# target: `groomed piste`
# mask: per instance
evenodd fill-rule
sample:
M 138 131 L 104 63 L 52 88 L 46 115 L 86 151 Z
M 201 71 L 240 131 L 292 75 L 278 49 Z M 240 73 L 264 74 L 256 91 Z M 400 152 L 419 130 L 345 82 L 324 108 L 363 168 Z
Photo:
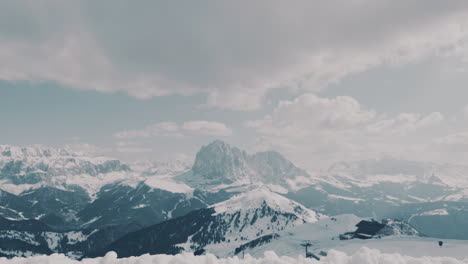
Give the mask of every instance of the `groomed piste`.
M 364 247 L 351 255 L 335 250 L 331 250 L 328 255 L 319 261 L 312 259 L 307 259 L 302 256 L 294 257 L 277 256 L 274 252 L 270 251 L 266 252 L 262 258 L 254 258 L 248 255 L 243 258 L 236 257 L 219 259 L 213 255 L 197 256 L 190 254 L 168 255 L 143 255 L 138 257 L 122 258 L 118 258 L 116 252 L 109 252 L 103 258 L 88 259 L 84 259 L 80 261 L 70 259 L 64 255 L 60 254 L 56 254 L 48 256 L 37 256 L 26 258 L 14 258 L 12 259 L 0 258 L 0 264 L 303 264 L 314 263 L 337 264 L 435 264 L 468 264 L 468 258 L 462 259 L 457 259 L 449 256 L 433 257 L 414 257 L 401 255 L 397 253 L 394 254 L 382 253 L 378 250 Z

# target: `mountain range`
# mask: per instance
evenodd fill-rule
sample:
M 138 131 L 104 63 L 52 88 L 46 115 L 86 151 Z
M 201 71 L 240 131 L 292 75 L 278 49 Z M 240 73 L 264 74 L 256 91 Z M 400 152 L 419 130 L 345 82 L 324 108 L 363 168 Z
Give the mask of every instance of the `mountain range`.
M 345 229 L 336 229 L 332 235 L 328 234 L 326 239 L 335 238 L 341 232 L 352 232 L 357 219 L 369 218 L 382 219 L 396 219 L 417 229 L 421 235 L 468 240 L 468 226 L 465 220 L 468 216 L 468 178 L 464 173 L 468 171 L 465 166 L 401 160 L 389 157 L 372 160 L 338 163 L 325 170 L 311 173 L 296 166 L 279 153 L 271 151 L 251 154 L 218 140 L 200 148 L 192 165 L 181 161 L 167 162 L 140 162 L 128 164 L 115 159 L 38 146 L 26 147 L 0 145 L 0 255 L 9 257 L 60 252 L 75 258 L 101 255 L 112 249 L 122 256 L 190 251 L 200 254 L 208 252 L 221 256 L 233 255 L 246 248 L 252 249 L 278 240 L 290 231 L 309 225 L 311 229 L 335 215 L 353 215 Z

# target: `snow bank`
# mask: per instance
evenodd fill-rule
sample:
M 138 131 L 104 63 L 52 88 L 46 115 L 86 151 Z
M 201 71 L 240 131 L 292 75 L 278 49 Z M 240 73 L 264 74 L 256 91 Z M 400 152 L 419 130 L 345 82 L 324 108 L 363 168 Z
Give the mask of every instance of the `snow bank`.
M 213 264 L 307 264 L 311 263 L 340 264 L 402 264 L 468 264 L 468 259 L 460 260 L 449 257 L 424 257 L 414 258 L 416 257 L 403 256 L 399 254 L 386 254 L 374 249 L 370 249 L 364 247 L 352 255 L 348 255 L 342 252 L 333 250 L 329 252 L 328 257 L 324 257 L 321 262 L 311 259 L 306 259 L 301 256 L 295 258 L 289 257 L 279 257 L 272 251 L 266 252 L 263 258 L 254 258 L 247 255 L 243 260 L 237 257 L 221 259 L 217 259 L 214 255 L 196 256 L 187 253 L 174 256 L 166 255 L 145 255 L 137 257 L 118 259 L 116 252 L 109 252 L 105 257 L 93 259 L 85 259 L 81 261 L 72 260 L 63 255 L 56 254 L 49 256 L 38 256 L 27 258 L 16 258 L 8 260 L 4 258 L 0 258 L 0 264 L 115 264 Z

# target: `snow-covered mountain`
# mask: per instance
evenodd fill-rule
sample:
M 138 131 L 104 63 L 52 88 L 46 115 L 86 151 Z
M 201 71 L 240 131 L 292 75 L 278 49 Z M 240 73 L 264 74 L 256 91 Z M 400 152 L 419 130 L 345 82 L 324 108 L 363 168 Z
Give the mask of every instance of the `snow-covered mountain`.
M 463 202 L 468 200 L 468 167 L 458 165 L 442 164 L 403 160 L 387 157 L 378 159 L 350 162 L 340 162 L 319 173 L 319 183 L 311 185 L 296 192 L 302 197 L 307 193 L 317 196 L 325 196 L 331 200 L 346 200 L 355 204 L 364 203 L 372 201 L 398 205 L 416 203 L 430 203 L 442 201 Z
M 320 219 L 321 215 L 303 206 L 280 195 L 265 189 L 258 189 L 235 196 L 228 200 L 214 205 L 207 208 L 194 211 L 184 216 L 161 223 L 127 235 L 113 243 L 103 251 L 94 253 L 98 255 L 110 250 L 116 251 L 121 256 L 139 255 L 146 253 L 154 254 L 161 253 L 172 254 L 187 251 L 199 253 L 204 252 L 210 252 L 220 256 L 234 254 L 234 250 L 237 246 L 262 236 L 276 233 L 307 223 L 314 222 Z
M 426 162 L 403 160 L 387 156 L 378 159 L 357 161 L 353 162 L 338 162 L 322 173 L 326 175 L 340 178 L 343 182 L 368 186 L 381 182 L 386 182 L 407 183 L 416 182 L 453 187 L 468 188 L 468 166 L 448 164 L 439 164 L 431 162 Z
M 120 183 L 110 184 L 103 187 L 97 195 L 97 199 L 93 201 L 83 209 L 77 213 L 77 217 L 81 220 L 79 224 L 81 228 L 98 228 L 111 225 L 121 225 L 136 224 L 142 228 L 154 224 L 176 217 L 182 216 L 194 210 L 204 208 L 212 204 L 229 198 L 231 194 L 223 193 L 207 193 L 202 191 L 196 190 L 190 193 L 181 193 L 168 191 L 163 188 L 155 188 L 145 182 L 139 182 L 134 186 Z
M 390 218 L 398 218 L 409 222 L 424 234 L 444 238 L 468 238 L 466 231 L 468 227 L 458 219 L 468 216 L 468 189 L 466 185 L 468 168 L 462 166 L 446 164 L 442 165 L 428 162 L 409 161 L 386 157 L 380 159 L 338 163 L 319 173 L 319 182 L 298 190 L 289 192 L 286 196 L 308 207 L 328 215 L 334 215 L 346 213 L 354 214 L 361 217 Z M 442 214 L 431 214 L 431 212 L 445 212 Z
M 462 166 L 406 161 L 389 158 L 336 164 L 326 170 L 311 174 L 299 168 L 276 152 L 248 153 L 221 141 L 215 141 L 199 149 L 193 164 L 179 160 L 167 162 L 138 162 L 126 164 L 118 160 L 71 152 L 63 149 L 51 149 L 38 146 L 28 147 L 0 146 L 0 216 L 9 221 L 35 221 L 45 225 L 48 232 L 56 232 L 61 244 L 66 245 L 66 232 L 88 232 L 97 231 L 79 243 L 79 254 L 91 254 L 90 250 L 98 244 L 100 249 L 113 250 L 129 255 L 145 253 L 177 253 L 181 251 L 211 252 L 221 256 L 234 254 L 243 248 L 253 248 L 278 239 L 282 232 L 321 219 L 321 215 L 353 214 L 363 218 L 397 218 L 408 222 L 424 234 L 439 237 L 468 239 L 468 229 L 464 220 L 468 214 L 466 178 L 463 173 L 468 170 Z M 73 249 L 69 246 L 53 249 L 45 242 L 42 229 L 26 231 L 25 238 L 33 236 L 43 249 L 30 252 L 67 252 Z M 15 236 L 5 237 L 10 245 L 24 245 Z M 19 234 L 9 223 L 2 231 L 7 236 L 11 230 Z M 16 250 L 11 246 L 9 252 Z
M 199 149 L 191 170 L 174 178 L 193 187 L 212 191 L 221 189 L 242 191 L 257 186 L 267 186 L 272 190 L 282 193 L 290 193 L 293 198 L 295 193 L 316 192 L 311 197 L 323 196 L 328 200 L 346 200 L 356 204 L 362 201 L 379 200 L 395 204 L 441 201 L 459 201 L 468 200 L 468 178 L 466 174 L 468 167 L 446 164 L 442 165 L 428 162 L 421 162 L 402 160 L 386 157 L 380 159 L 350 162 L 342 162 L 334 164 L 328 169 L 314 173 L 314 176 L 299 168 L 276 152 L 262 152 L 251 155 L 237 148 L 220 141 L 215 141 Z
M 306 223 L 310 223 L 319 220 L 322 216 L 314 211 L 306 208 L 298 203 L 270 191 L 264 188 L 252 190 L 235 196 L 228 200 L 211 206 L 215 211 L 216 220 L 226 223 L 229 223 L 228 228 L 224 230 L 224 239 L 228 241 L 233 241 L 227 246 L 231 247 L 240 245 L 242 241 L 249 241 L 265 235 L 273 234 L 286 229 Z M 205 246 L 205 250 L 220 255 L 227 255 L 225 243 Z M 199 247 L 197 240 L 187 240 L 184 250 L 188 250 Z M 187 244 L 190 245 L 187 249 Z
M 111 182 L 131 177 L 130 171 L 130 167 L 118 160 L 104 157 L 95 157 L 80 153 L 76 153 L 63 149 L 38 146 L 23 147 L 4 145 L 0 145 L 0 185 L 2 189 L 12 193 L 18 194 L 32 188 L 38 188 L 42 186 L 48 186 L 68 190 L 73 190 L 77 188 L 81 188 L 87 191 L 91 196 L 95 193 L 104 185 Z
M 178 161 L 152 162 L 141 162 L 128 165 L 118 160 L 69 151 L 65 149 L 51 148 L 40 146 L 21 147 L 0 145 L 0 210 L 0 216 L 14 220 L 37 219 L 58 230 L 94 227 L 99 228 L 112 225 L 127 225 L 132 224 L 140 228 L 166 220 L 172 217 L 182 215 L 192 210 L 202 208 L 230 197 L 223 194 L 207 194 L 197 191 L 183 183 L 171 178 L 190 169 L 186 162 Z
M 254 185 L 270 184 L 280 186 L 280 188 L 290 188 L 292 183 L 297 178 L 309 177 L 307 172 L 297 167 L 278 153 L 273 151 L 256 153 L 251 155 L 235 147 L 232 147 L 224 142 L 218 140 L 202 147 L 196 155 L 195 161 L 190 171 L 178 177 L 178 179 L 194 187 L 204 189 L 213 189 L 226 188 L 231 186 Z

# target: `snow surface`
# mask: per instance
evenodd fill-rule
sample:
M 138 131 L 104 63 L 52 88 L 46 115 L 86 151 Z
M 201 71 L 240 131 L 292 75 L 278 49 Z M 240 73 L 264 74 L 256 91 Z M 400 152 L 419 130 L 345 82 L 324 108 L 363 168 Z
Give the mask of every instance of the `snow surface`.
M 245 254 L 250 254 L 254 256 L 262 256 L 266 251 L 273 250 L 279 254 L 282 255 L 294 256 L 302 253 L 304 249 L 299 246 L 304 241 L 308 241 L 312 243 L 311 251 L 313 252 L 323 250 L 327 251 L 340 245 L 340 243 L 349 243 L 349 240 L 343 241 L 339 241 L 339 235 L 348 232 L 356 230 L 356 224 L 363 220 L 363 219 L 351 214 L 345 214 L 336 216 L 323 218 L 315 222 L 303 224 L 282 232 L 278 233 L 280 237 L 266 244 L 250 249 L 245 249 Z
M 162 175 L 158 176 L 155 176 L 149 177 L 144 181 L 146 185 L 155 189 L 160 189 L 175 193 L 193 193 L 194 189 L 183 183 L 178 182 L 172 179 L 173 178 L 169 175 Z
M 213 255 L 209 254 L 204 256 L 196 256 L 186 253 L 173 256 L 169 255 L 144 255 L 142 256 L 118 259 L 116 252 L 109 252 L 103 258 L 89 259 L 84 259 L 80 261 L 72 260 L 61 254 L 56 254 L 49 256 L 36 256 L 28 258 L 16 258 L 9 260 L 0 257 L 0 264 L 94 264 L 149 264 L 153 263 L 162 264 L 259 264 L 310 264 L 314 263 L 337 264 L 378 264 L 376 263 L 389 264 L 395 263 L 402 264 L 468 264 L 468 258 L 462 259 L 458 259 L 451 256 L 446 256 L 434 257 L 428 256 L 414 257 L 410 255 L 404 255 L 397 253 L 383 253 L 377 249 L 372 249 L 363 247 L 351 254 L 348 254 L 340 251 L 332 250 L 329 252 L 327 257 L 322 257 L 322 261 L 317 261 L 313 259 L 307 259 L 302 256 L 290 257 L 277 255 L 271 251 L 266 252 L 261 258 L 256 258 L 246 255 L 244 259 L 237 257 L 219 259 Z
M 356 224 L 362 220 L 362 219 L 354 215 L 346 214 L 321 219 L 317 222 L 304 224 L 279 233 L 279 237 L 266 244 L 244 250 L 246 254 L 256 257 L 264 256 L 265 252 L 273 250 L 277 255 L 296 256 L 303 253 L 304 249 L 299 245 L 305 241 L 309 241 L 312 245 L 308 251 L 318 254 L 321 250 L 330 254 L 334 250 L 338 250 L 351 255 L 358 251 L 363 247 L 378 249 L 381 253 L 411 256 L 421 258 L 428 256 L 434 257 L 447 256 L 462 259 L 467 257 L 466 252 L 468 252 L 468 242 L 465 240 L 457 240 L 443 239 L 444 243 L 443 248 L 438 245 L 439 239 L 426 237 L 399 235 L 395 235 L 378 239 L 361 240 L 361 239 L 340 240 L 339 235 L 347 232 L 356 230 Z M 359 263 L 412 263 L 414 262 L 404 262 L 399 256 L 399 260 L 385 262 L 371 261 L 363 259 Z M 416 263 L 428 263 L 426 259 Z M 342 262 L 345 263 L 355 263 L 353 262 Z M 453 263 L 451 262 L 440 262 L 443 263 Z
M 468 262 L 468 242 L 465 240 L 458 240 L 442 239 L 444 243 L 443 247 L 438 246 L 438 241 L 441 239 L 424 237 L 387 237 L 380 239 L 356 240 L 356 239 L 337 245 L 334 249 L 350 254 L 358 250 L 363 247 L 366 247 L 376 249 L 383 253 L 392 254 L 399 254 L 411 256 L 419 258 L 426 257 L 431 257 L 448 256 L 459 259 L 464 259 Z
M 308 222 L 315 222 L 323 216 L 314 211 L 306 208 L 298 203 L 288 199 L 264 187 L 248 191 L 230 198 L 229 200 L 210 206 L 215 211 L 213 215 L 213 222 L 208 226 L 199 230 L 202 234 L 222 232 L 223 241 L 221 242 L 213 238 L 205 240 L 203 246 L 206 251 L 220 257 L 230 256 L 234 254 L 234 250 L 239 246 L 262 236 L 271 234 L 290 229 Z M 193 240 L 191 235 L 184 243 L 177 244 L 186 251 L 192 251 L 193 248 L 199 248 L 199 241 Z
M 278 212 L 296 214 L 298 214 L 298 208 L 300 208 L 300 216 L 307 222 L 314 222 L 318 220 L 319 215 L 314 211 L 306 208 L 302 205 L 296 202 L 286 198 L 265 188 L 258 188 L 235 196 L 226 201 L 210 206 L 215 209 L 217 215 L 224 213 L 233 214 L 236 212 L 248 209 L 257 208 L 261 208 L 263 203 L 265 203 L 272 209 Z

